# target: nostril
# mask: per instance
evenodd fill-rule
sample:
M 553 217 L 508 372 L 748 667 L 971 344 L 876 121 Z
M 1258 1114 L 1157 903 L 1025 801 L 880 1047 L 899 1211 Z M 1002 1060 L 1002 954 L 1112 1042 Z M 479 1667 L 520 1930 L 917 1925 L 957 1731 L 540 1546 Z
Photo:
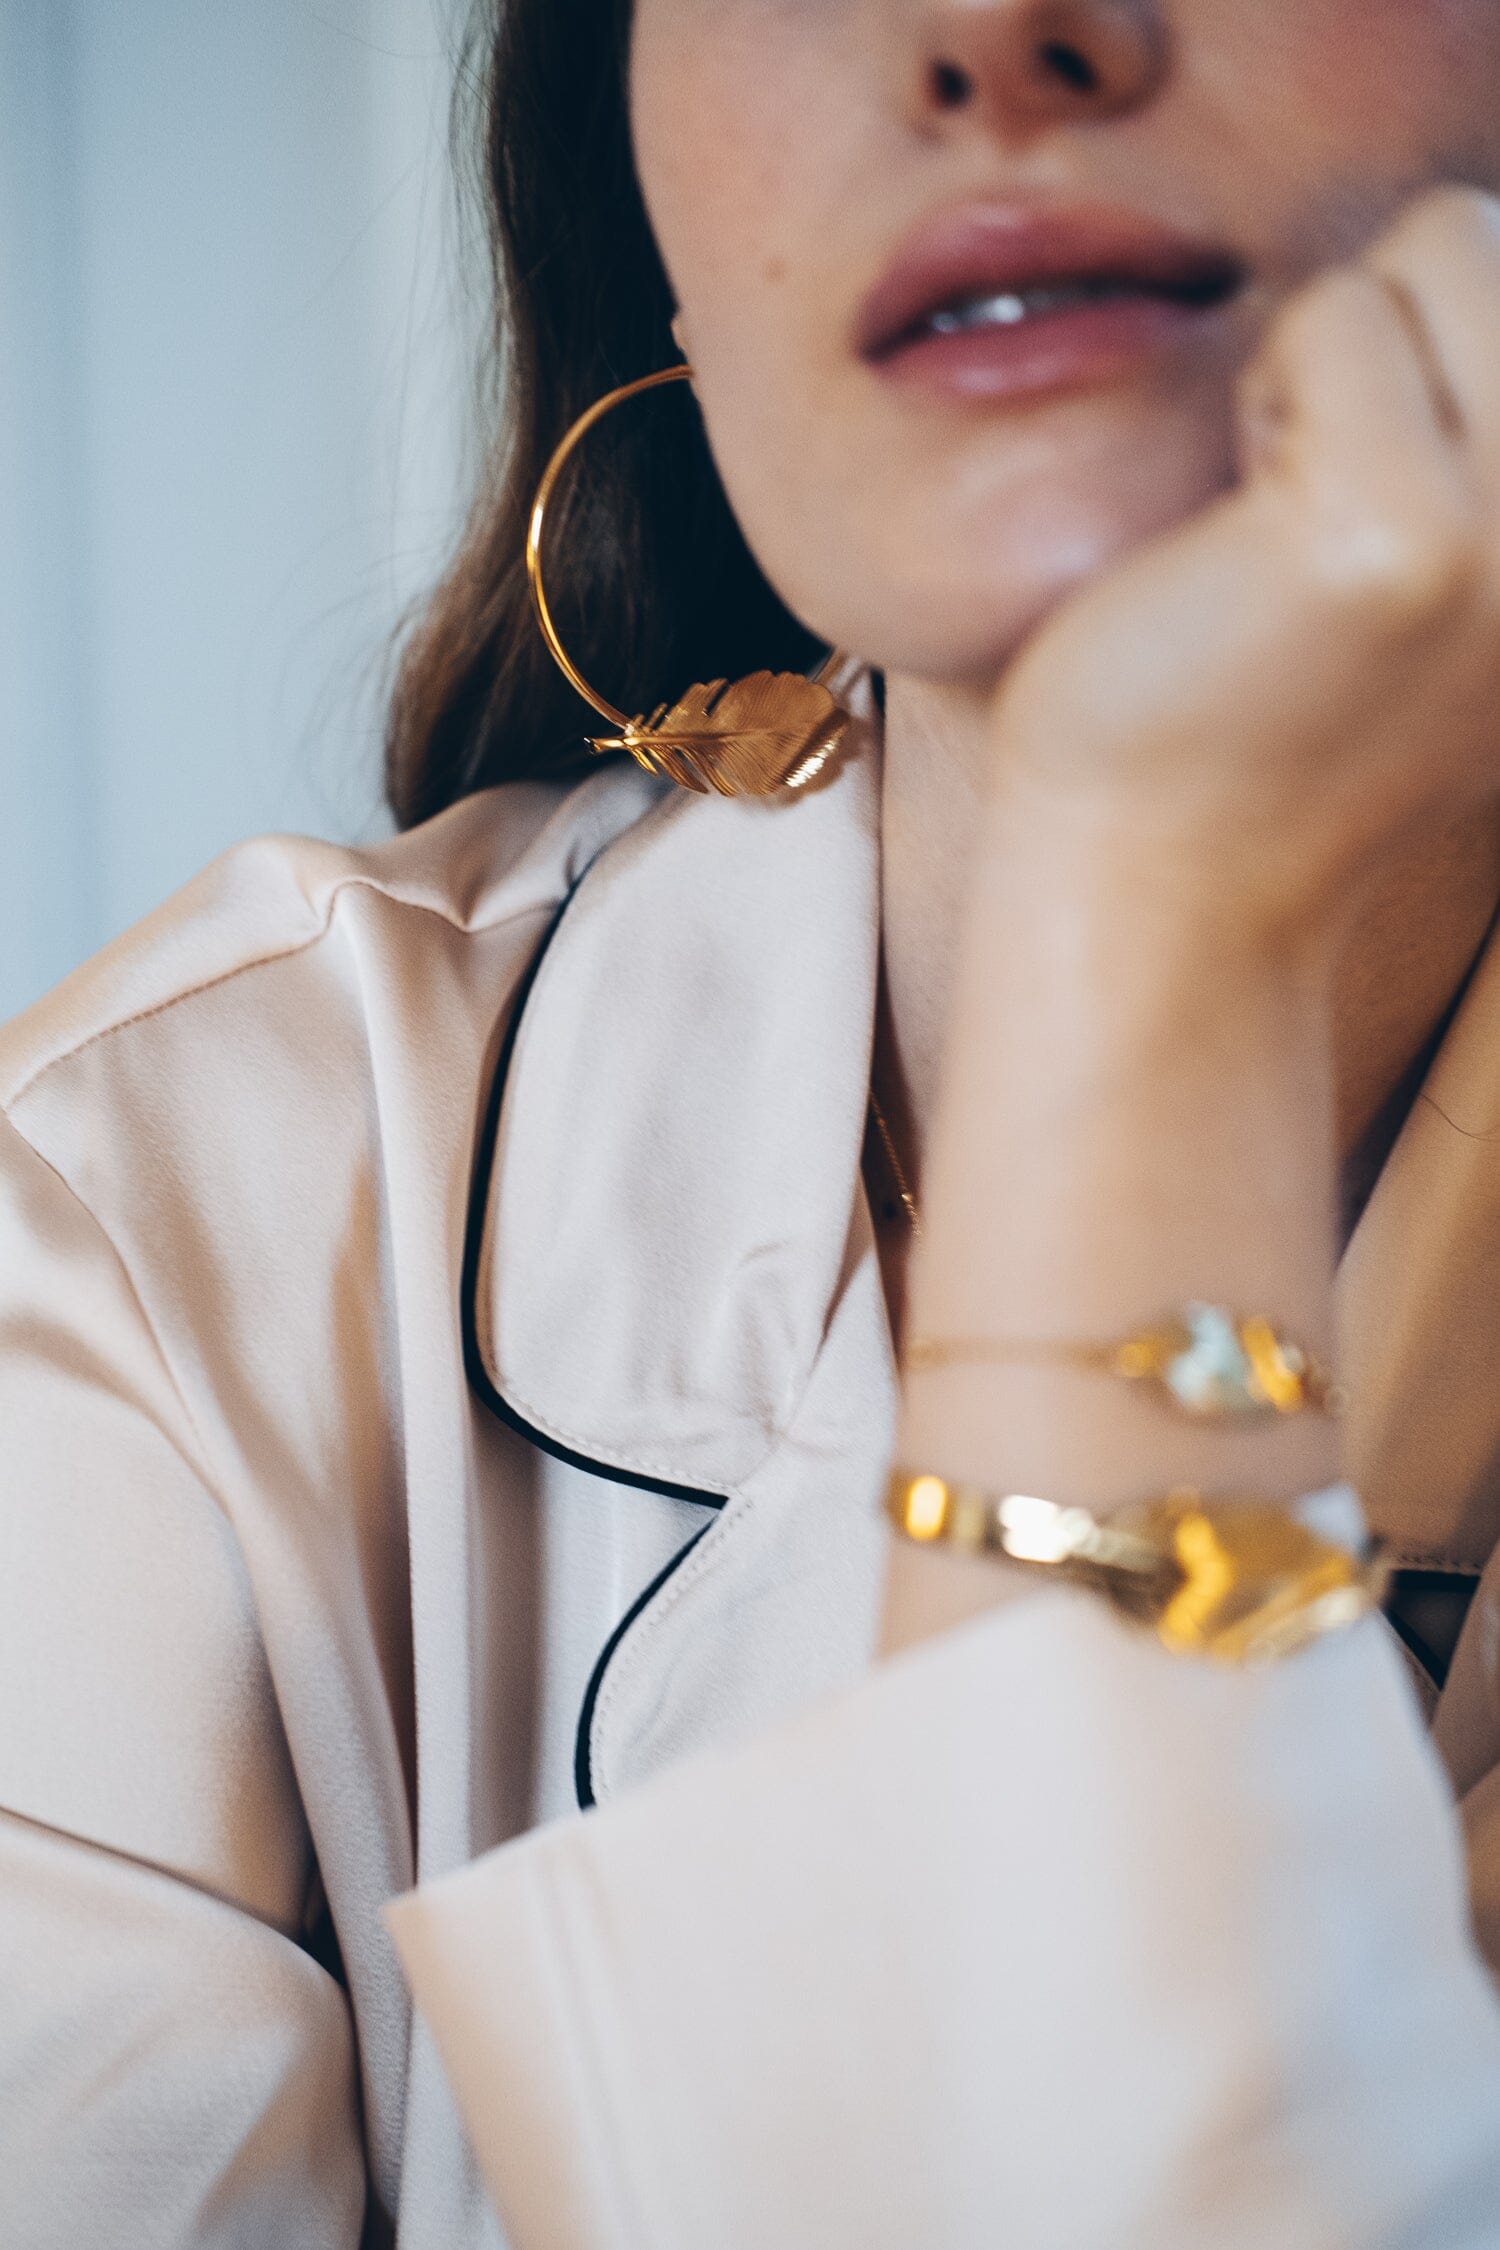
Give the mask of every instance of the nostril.
M 930 77 L 932 97 L 938 108 L 950 110 L 964 107 L 973 97 L 975 89 L 973 77 L 960 66 L 948 60 L 938 60 L 931 66 Z
M 1097 93 L 1101 82 L 1098 68 L 1079 48 L 1065 41 L 1046 41 L 1037 48 L 1036 59 L 1042 74 L 1064 84 L 1071 90 L 1085 94 Z

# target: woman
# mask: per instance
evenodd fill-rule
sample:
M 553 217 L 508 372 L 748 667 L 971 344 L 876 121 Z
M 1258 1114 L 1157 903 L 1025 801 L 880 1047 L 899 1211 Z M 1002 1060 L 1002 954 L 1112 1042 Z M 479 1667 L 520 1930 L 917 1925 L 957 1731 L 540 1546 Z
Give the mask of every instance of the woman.
M 635 0 L 515 0 L 494 30 L 486 147 L 505 263 L 512 438 L 461 558 L 409 648 L 392 731 L 397 842 L 363 855 L 280 841 L 238 852 L 5 1035 L 0 1274 L 0 1807 L 0 2240 L 22 2246 L 496 2241 L 445 2069 L 515 2245 L 1476 2244 L 1500 2240 L 1500 2021 L 1474 1936 L 1500 1947 L 1495 1278 L 1500 737 L 1500 12 L 1469 0 Z M 524 522 L 543 467 L 585 408 L 687 354 L 712 460 L 682 390 L 623 405 L 574 457 L 542 559 L 580 673 L 642 712 L 700 682 L 846 651 L 844 739 L 807 789 L 721 799 L 581 747 L 598 725 L 552 664 L 526 602 Z M 878 1528 L 897 1400 L 892 1334 L 904 1340 L 894 1548 Z M 413 2019 L 382 1912 L 391 1917 L 444 2058 Z M 1318 1644 L 1258 1670 L 1227 1663 L 1250 1639 Z M 1346 1476 L 1398 1569 L 1379 1583 Z M 1155 1636 L 1100 1597 L 1128 1582 Z M 1011 1560 L 947 1542 L 972 1523 Z

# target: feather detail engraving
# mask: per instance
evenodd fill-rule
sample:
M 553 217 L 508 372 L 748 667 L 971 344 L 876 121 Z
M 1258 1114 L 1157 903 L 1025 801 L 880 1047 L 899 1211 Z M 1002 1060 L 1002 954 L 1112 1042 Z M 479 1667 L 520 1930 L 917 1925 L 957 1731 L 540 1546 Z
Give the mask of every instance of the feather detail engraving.
M 802 675 L 761 671 L 736 681 L 693 685 L 676 703 L 630 722 L 621 736 L 593 739 L 591 746 L 600 753 L 626 752 L 644 768 L 696 793 L 757 796 L 806 787 L 825 768 L 839 746 L 851 719 L 825 686 Z

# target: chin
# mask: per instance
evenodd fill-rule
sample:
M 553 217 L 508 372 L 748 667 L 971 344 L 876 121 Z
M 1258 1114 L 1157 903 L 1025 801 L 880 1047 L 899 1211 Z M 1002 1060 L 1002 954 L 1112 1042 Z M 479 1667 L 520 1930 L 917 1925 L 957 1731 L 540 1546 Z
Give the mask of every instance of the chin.
M 1050 526 L 1048 537 L 1020 547 L 1008 540 L 975 552 L 971 570 L 955 572 L 951 552 L 932 576 L 908 587 L 877 638 L 882 655 L 869 659 L 880 669 L 953 685 L 970 682 L 994 683 L 1033 635 L 1068 598 L 1169 527 L 1169 523 L 1096 519 Z
M 836 598 L 820 601 L 811 586 L 799 608 L 829 640 L 859 654 L 878 669 L 950 684 L 996 679 L 1029 637 L 1067 598 L 1133 553 L 1183 524 L 1230 489 L 1236 477 L 1232 419 L 1221 411 L 1141 434 L 1133 444 L 1083 450 L 1084 459 L 1042 461 L 1025 475 L 1001 451 L 997 472 L 935 501 L 931 488 L 889 492 L 863 523 L 847 526 L 840 542 L 845 566 Z

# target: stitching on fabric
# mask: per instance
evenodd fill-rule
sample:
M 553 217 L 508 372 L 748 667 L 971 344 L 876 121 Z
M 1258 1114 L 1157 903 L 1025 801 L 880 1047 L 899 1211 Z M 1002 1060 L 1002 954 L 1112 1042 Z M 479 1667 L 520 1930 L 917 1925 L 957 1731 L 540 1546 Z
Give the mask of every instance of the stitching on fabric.
M 74 1206 L 82 1213 L 110 1254 L 126 1284 L 171 1391 L 182 1412 L 199 1452 L 199 1459 L 191 1465 L 226 1520 L 232 1522 L 232 1516 L 212 1474 L 212 1454 L 176 1374 L 164 1342 L 146 1304 L 127 1259 L 104 1222 L 63 1173 L 34 1143 L 12 1118 L 5 1119 L 10 1129 L 41 1166 L 53 1177 Z M 172 1432 L 163 1430 L 161 1434 L 180 1451 Z
M 489 1222 L 493 1206 L 494 1183 L 499 1171 L 500 1140 L 497 1130 L 479 1263 L 476 1275 L 475 1335 L 485 1372 L 496 1393 L 539 1432 L 574 1451 L 599 1460 L 601 1465 L 668 1483 L 685 1483 L 681 1463 L 665 1464 L 639 1455 L 611 1460 L 592 1433 L 571 1428 L 548 1417 L 501 1379 L 493 1323 L 493 1230 Z M 654 816 L 660 828 L 685 818 L 694 809 L 695 799 L 679 792 L 663 798 L 613 842 L 621 841 Z M 741 1476 L 751 1478 L 764 1466 L 780 1441 L 780 1432 L 772 1432 L 763 1451 Z M 528 1001 L 528 1007 L 538 999 L 555 967 L 552 957 L 544 961 Z M 510 1066 L 513 1075 L 520 1063 L 525 1037 L 524 1025 Z M 603 858 L 607 845 L 590 862 L 584 876 Z
M 1387 1544 L 1386 1552 L 1395 1568 L 1429 1569 L 1478 1580 L 1483 1574 L 1483 1567 L 1475 1564 L 1472 1560 L 1462 1560 L 1446 1553 L 1417 1548 L 1399 1547 Z
M 367 876 L 348 876 L 333 887 L 322 920 L 300 940 L 241 963 L 102 1027 L 42 1063 L 1 1106 L 9 1113 L 56 1067 L 73 1060 L 104 1040 L 165 1014 L 181 1004 L 215 990 L 244 975 L 296 957 L 313 949 L 330 934 L 339 901 L 348 890 L 366 890 L 402 909 L 431 916 L 463 935 L 490 935 L 540 909 L 532 906 L 518 908 L 487 924 L 466 923 L 428 903 L 400 898 Z
M 593 1736 L 597 1743 L 624 1690 L 629 1662 L 644 1661 L 654 1635 L 659 1635 L 674 1608 L 702 1578 L 729 1539 L 731 1531 L 750 1520 L 758 1504 L 758 1496 L 738 1488 L 729 1494 L 723 1511 L 695 1552 L 636 1622 L 617 1650 L 595 1706 Z M 1484 1573 L 1472 1564 L 1448 1557 L 1391 1549 L 1396 1567 L 1441 1569 L 1478 1583 Z M 595 1776 L 605 1789 L 613 1789 L 613 1776 L 598 1768 Z
M 694 1480 L 683 1472 L 683 1463 L 661 1464 L 636 1456 L 612 1459 L 596 1438 L 554 1422 L 530 1405 L 524 1396 L 502 1384 L 497 1375 L 488 1336 L 481 1329 L 480 1340 L 486 1373 L 498 1395 L 534 1428 L 576 1453 L 584 1454 L 604 1468 L 648 1477 L 665 1484 L 688 1485 Z M 781 1441 L 781 1433 L 773 1431 L 763 1452 L 741 1474 L 746 1482 L 764 1467 Z M 479 1319 L 484 1321 L 486 1300 L 480 1300 Z
M 567 1447 L 572 1452 L 588 1455 L 602 1466 L 672 1484 L 692 1481 L 683 1474 L 683 1463 L 662 1463 L 641 1455 L 612 1458 L 610 1448 L 602 1445 L 592 1433 L 568 1427 L 535 1407 L 526 1396 L 501 1378 L 493 1330 L 493 1233 L 486 1210 L 481 1257 L 475 1279 L 475 1334 L 485 1372 L 495 1392 L 540 1433 Z M 763 1452 L 742 1473 L 747 1480 L 767 1463 L 780 1440 L 780 1433 L 772 1431 Z
M 367 890 L 388 898 L 392 896 L 365 877 L 350 877 L 330 894 L 327 913 L 319 926 L 298 943 L 255 958 L 104 1028 L 42 1065 L 0 1109 L 10 1129 L 59 1184 L 104 1242 L 125 1280 L 169 1386 L 197 1446 L 200 1458 L 192 1465 L 226 1522 L 234 1521 L 213 1469 L 214 1453 L 196 1419 L 158 1327 L 150 1312 L 128 1261 L 108 1227 L 68 1179 L 25 1132 L 11 1111 L 54 1067 L 71 1060 L 107 1038 L 163 1014 L 180 1003 L 217 989 L 242 974 L 308 953 L 331 933 L 337 902 L 348 889 Z M 476 929 L 490 935 L 541 910 L 533 907 L 518 908 L 483 926 L 461 923 L 437 909 L 416 901 L 393 900 L 394 904 L 431 915 L 464 934 Z
M 739 1488 L 729 1494 L 724 1509 L 699 1543 L 694 1554 L 671 1579 L 654 1602 L 641 1615 L 617 1649 L 596 1703 L 591 1733 L 596 1743 L 622 1692 L 624 1660 L 639 1661 L 676 1607 L 702 1578 L 729 1540 L 730 1533 L 751 1520 L 759 1504 L 758 1496 Z M 612 1777 L 601 1770 L 596 1773 L 596 1780 L 612 1790 Z

